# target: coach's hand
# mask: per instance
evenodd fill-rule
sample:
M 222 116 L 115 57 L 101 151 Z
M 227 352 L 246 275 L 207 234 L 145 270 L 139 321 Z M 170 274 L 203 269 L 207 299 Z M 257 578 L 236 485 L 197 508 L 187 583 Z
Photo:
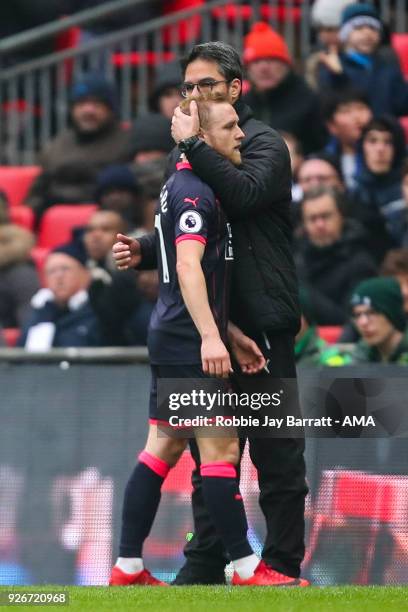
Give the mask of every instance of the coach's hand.
M 176 143 L 177 143 L 181 140 L 197 135 L 200 129 L 200 125 L 197 105 L 195 101 L 190 102 L 190 115 L 185 114 L 178 106 L 175 110 L 172 119 L 171 132 L 172 136 Z
M 265 368 L 266 362 L 265 358 L 257 345 L 253 340 L 246 336 L 243 336 L 242 342 L 231 345 L 232 352 L 241 369 L 244 374 L 256 374 Z
M 232 352 L 241 369 L 244 374 L 256 374 L 265 368 L 266 364 L 265 358 L 258 346 L 251 338 L 247 336 L 236 326 L 230 322 L 228 324 L 228 334 Z
M 140 242 L 137 240 L 119 233 L 117 236 L 118 241 L 113 245 L 112 250 L 113 258 L 118 269 L 119 270 L 126 270 L 138 266 L 141 262 L 141 251 Z
M 204 373 L 221 378 L 228 378 L 232 371 L 230 356 L 228 351 L 218 334 L 202 338 L 201 350 L 202 366 Z

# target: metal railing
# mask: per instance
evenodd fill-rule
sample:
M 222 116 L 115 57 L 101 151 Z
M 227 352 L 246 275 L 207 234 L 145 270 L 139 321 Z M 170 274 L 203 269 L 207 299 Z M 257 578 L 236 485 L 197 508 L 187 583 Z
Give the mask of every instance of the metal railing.
M 149 363 L 147 347 L 116 347 L 80 348 L 73 347 L 65 348 L 53 348 L 46 351 L 27 351 L 26 349 L 13 347 L 14 348 L 0 348 L 0 363 L 24 363 L 28 362 L 45 363 L 58 363 L 63 364 L 62 368 L 66 367 L 65 364 L 76 363 Z
M 243 38 L 253 22 L 263 18 L 283 34 L 291 52 L 302 60 L 310 51 L 312 36 L 310 15 L 312 0 L 253 0 L 248 4 L 250 15 L 243 13 L 241 3 L 228 0 L 213 0 L 200 6 L 156 19 L 144 24 L 132 25 L 121 30 L 96 37 L 78 47 L 64 50 L 5 69 L 0 74 L 0 136 L 2 143 L 0 154 L 0 163 L 17 164 L 35 164 L 37 154 L 52 137 L 67 125 L 69 112 L 68 94 L 71 83 L 89 71 L 102 71 L 118 86 L 120 103 L 120 119 L 128 123 L 136 114 L 146 110 L 157 67 L 170 57 L 177 59 L 196 43 L 211 40 L 221 40 L 229 42 L 241 53 Z M 96 9 L 85 11 L 55 24 L 49 24 L 38 29 L 3 41 L 0 45 L 0 56 L 62 31 L 73 25 L 85 27 L 105 15 L 137 5 L 142 0 L 121 0 L 117 2 L 109 2 Z M 404 31 L 406 26 L 406 0 L 380 0 L 380 6 L 383 16 L 393 30 Z M 236 6 L 236 16 L 232 20 L 223 9 L 227 5 Z M 152 54 L 155 61 L 150 65 Z

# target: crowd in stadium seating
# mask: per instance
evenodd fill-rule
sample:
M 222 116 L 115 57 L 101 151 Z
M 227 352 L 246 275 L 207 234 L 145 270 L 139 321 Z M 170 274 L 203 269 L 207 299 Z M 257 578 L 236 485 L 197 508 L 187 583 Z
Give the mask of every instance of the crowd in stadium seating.
M 298 363 L 342 365 L 362 360 L 408 363 L 407 317 L 408 313 L 408 160 L 406 140 L 400 117 L 408 116 L 408 83 L 402 74 L 397 55 L 383 41 L 384 27 L 373 5 L 352 0 L 315 0 L 312 12 L 318 44 L 305 63 L 304 74 L 300 74 L 282 36 L 265 23 L 255 23 L 244 39 L 243 59 L 247 79 L 243 98 L 258 118 L 281 132 L 290 151 L 293 175 L 294 254 L 300 282 L 303 317 L 296 350 Z M 35 213 L 34 230 L 41 236 L 33 251 L 35 237 L 27 230 L 10 222 L 6 194 L 0 194 L 0 327 L 24 329 L 18 344 L 29 349 L 56 346 L 144 345 L 148 319 L 157 295 L 157 276 L 155 271 L 115 272 L 109 253 L 118 231 L 137 237 L 154 228 L 154 212 L 166 166 L 166 157 L 174 145 L 170 133 L 170 118 L 180 99 L 181 73 L 177 63 L 163 64 L 152 89 L 149 113 L 136 118 L 130 129 L 119 122 L 116 87 L 100 74 L 90 74 L 73 85 L 70 97 L 70 126 L 52 139 L 38 157 L 41 169 L 23 203 Z M 89 207 L 83 229 L 66 229 L 60 241 L 45 239 L 48 213 L 60 205 L 76 206 L 95 203 L 99 210 Z M 325 329 L 326 339 L 353 342 L 357 347 L 346 351 L 340 346 L 329 346 L 319 335 L 320 327 L 335 326 L 334 335 Z

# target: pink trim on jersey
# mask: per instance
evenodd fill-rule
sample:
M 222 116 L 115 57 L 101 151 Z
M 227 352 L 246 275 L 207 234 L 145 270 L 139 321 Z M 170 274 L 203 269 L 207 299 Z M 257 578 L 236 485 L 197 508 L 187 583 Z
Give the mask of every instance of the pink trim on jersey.
M 142 451 L 139 456 L 139 462 L 143 463 L 148 466 L 151 470 L 160 476 L 164 479 L 168 474 L 170 470 L 170 466 L 164 461 L 158 457 L 155 456 L 146 451 Z
M 237 475 L 235 466 L 231 463 L 218 461 L 219 462 L 214 462 L 205 464 L 201 464 L 200 473 L 202 477 L 215 477 L 232 478 L 236 478 Z
M 168 422 L 164 420 L 156 419 L 149 418 L 148 421 L 149 424 L 152 425 L 166 426 L 170 426 Z
M 206 245 L 207 241 L 206 240 L 203 236 L 194 234 L 184 234 L 176 238 L 175 243 L 176 244 L 177 244 L 182 241 L 189 240 L 195 240 L 200 242 L 205 245 Z
M 192 167 L 190 163 L 186 161 L 184 162 L 180 162 L 176 163 L 176 167 L 177 171 L 181 170 L 186 169 L 192 170 Z

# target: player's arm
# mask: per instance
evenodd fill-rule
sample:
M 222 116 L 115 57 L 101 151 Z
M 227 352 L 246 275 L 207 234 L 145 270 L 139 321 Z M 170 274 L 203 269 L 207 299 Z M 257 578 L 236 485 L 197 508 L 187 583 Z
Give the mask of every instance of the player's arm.
M 197 240 L 181 240 L 176 247 L 177 259 L 176 268 L 181 292 L 188 311 L 201 337 L 202 342 L 201 349 L 202 365 L 204 373 L 221 377 L 228 377 L 231 371 L 231 365 L 229 353 L 222 341 L 209 305 L 207 289 L 205 279 L 201 265 L 201 260 L 203 256 L 205 245 Z

